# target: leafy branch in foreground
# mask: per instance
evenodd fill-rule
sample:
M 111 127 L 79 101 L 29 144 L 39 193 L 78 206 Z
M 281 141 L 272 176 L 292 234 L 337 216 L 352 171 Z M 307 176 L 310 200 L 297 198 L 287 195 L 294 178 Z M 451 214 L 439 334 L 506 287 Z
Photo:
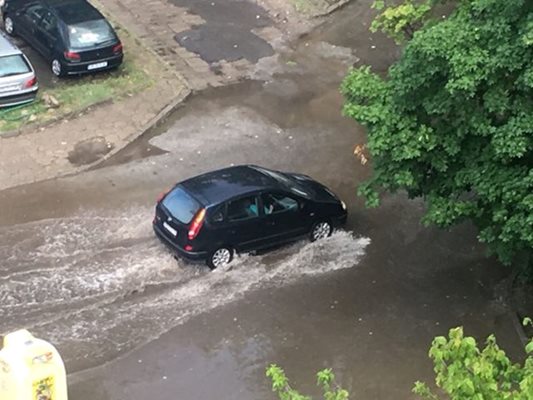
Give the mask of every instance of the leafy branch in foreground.
M 436 375 L 435 384 L 444 391 L 450 400 L 488 399 L 493 400 L 533 400 L 533 338 L 525 347 L 527 357 L 523 365 L 512 363 L 505 353 L 497 344 L 494 335 L 489 336 L 484 349 L 480 350 L 474 338 L 463 336 L 463 328 L 450 329 L 448 338 L 440 336 L 434 339 L 429 354 L 434 363 L 434 368 Z M 440 397 L 433 393 L 425 383 L 416 382 L 412 391 L 425 399 L 438 400 Z M 524 325 L 533 323 L 530 318 L 524 319 Z
M 266 369 L 266 376 L 270 378 L 272 382 L 272 391 L 276 393 L 280 400 L 311 400 L 311 397 L 303 395 L 291 387 L 283 369 L 273 363 Z M 321 387 L 323 391 L 323 400 L 347 400 L 349 397 L 349 393 L 335 384 L 335 377 L 331 369 L 323 369 L 317 373 L 317 385 Z

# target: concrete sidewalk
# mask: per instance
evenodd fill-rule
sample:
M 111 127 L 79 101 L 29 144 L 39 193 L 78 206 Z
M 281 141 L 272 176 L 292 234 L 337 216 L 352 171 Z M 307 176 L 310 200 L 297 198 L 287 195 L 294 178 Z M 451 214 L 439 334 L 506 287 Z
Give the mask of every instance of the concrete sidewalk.
M 111 20 L 124 28 L 120 34 L 125 46 L 126 56 L 141 57 L 143 69 L 156 81 L 150 88 L 134 96 L 91 107 L 77 114 L 71 115 L 51 124 L 36 127 L 26 126 L 19 131 L 0 135 L 0 190 L 79 172 L 114 154 L 155 124 L 176 107 L 191 91 L 228 84 L 248 76 L 252 66 L 248 60 L 217 63 L 216 70 L 198 56 L 181 47 L 175 39 L 176 34 L 200 22 L 201 18 L 189 13 L 187 9 L 178 7 L 164 0 L 151 0 L 149 4 L 128 0 L 91 0 Z M 98 155 L 82 165 L 75 165 L 68 160 L 70 155 L 97 152 Z M 274 28 L 269 27 L 258 34 L 267 40 L 282 36 L 281 32 Z
M 125 55 L 142 59 L 142 67 L 154 83 L 141 93 L 120 99 L 105 102 L 41 127 L 24 127 L 18 132 L 0 135 L 0 190 L 21 185 L 79 172 L 117 152 L 148 129 L 155 125 L 177 106 L 191 91 L 179 71 L 167 64 L 145 44 L 127 30 L 121 33 L 121 38 L 125 45 Z M 88 161 L 73 164 L 70 160 L 76 153 L 92 151 L 96 153 L 92 158 L 89 154 Z M 107 7 L 96 2 L 96 6 L 109 15 Z M 122 19 L 112 15 L 111 19 L 123 26 Z

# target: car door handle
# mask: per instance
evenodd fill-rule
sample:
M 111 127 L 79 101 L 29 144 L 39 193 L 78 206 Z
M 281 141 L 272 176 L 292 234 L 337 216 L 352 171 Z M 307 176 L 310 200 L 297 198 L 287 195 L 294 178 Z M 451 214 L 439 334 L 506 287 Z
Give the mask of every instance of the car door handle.
M 267 221 L 266 224 L 272 226 L 276 225 L 276 222 L 274 221 Z

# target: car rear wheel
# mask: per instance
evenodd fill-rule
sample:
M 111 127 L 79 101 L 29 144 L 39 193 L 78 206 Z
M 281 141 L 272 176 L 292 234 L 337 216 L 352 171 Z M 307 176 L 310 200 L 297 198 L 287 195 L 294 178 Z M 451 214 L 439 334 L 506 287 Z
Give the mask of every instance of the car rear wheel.
M 311 241 L 314 241 L 322 239 L 329 237 L 332 233 L 332 227 L 330 223 L 326 221 L 319 221 L 314 224 L 311 230 L 310 237 Z
M 5 16 L 4 21 L 4 28 L 7 34 L 11 36 L 14 36 L 15 34 L 15 29 L 13 21 L 10 16 Z
M 210 253 L 207 259 L 207 264 L 211 269 L 215 269 L 227 265 L 232 261 L 233 257 L 233 251 L 229 246 L 224 246 L 217 249 Z
M 53 59 L 51 63 L 51 68 L 52 72 L 55 76 L 60 77 L 64 76 L 63 66 L 62 65 L 61 61 L 57 59 Z

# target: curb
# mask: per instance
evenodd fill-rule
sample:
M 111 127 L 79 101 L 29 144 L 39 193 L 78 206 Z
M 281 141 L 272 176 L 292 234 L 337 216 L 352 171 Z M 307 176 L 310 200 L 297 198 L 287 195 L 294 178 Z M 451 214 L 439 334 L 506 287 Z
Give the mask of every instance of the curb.
M 165 106 L 140 129 L 133 133 L 123 140 L 123 143 L 115 148 L 100 159 L 92 163 L 75 168 L 71 170 L 48 177 L 43 179 L 39 179 L 23 183 L 13 185 L 0 190 L 0 191 L 33 184 L 40 182 L 44 182 L 62 178 L 71 177 L 84 172 L 91 170 L 115 155 L 134 141 L 159 125 L 173 112 L 181 106 L 181 104 L 194 92 L 186 86 L 185 86 L 181 92 Z
M 44 180 L 49 180 L 73 176 L 83 172 L 85 172 L 98 167 L 98 165 L 108 160 L 134 141 L 158 126 L 186 100 L 193 92 L 186 86 L 176 97 L 165 106 L 140 129 L 123 140 L 122 145 L 118 146 L 98 160 L 92 163 L 78 167 L 68 172 L 66 172 Z
M 342 0 L 337 3 L 327 7 L 325 11 L 312 15 L 312 17 L 316 18 L 323 17 L 329 15 L 338 10 L 344 7 L 354 0 Z

